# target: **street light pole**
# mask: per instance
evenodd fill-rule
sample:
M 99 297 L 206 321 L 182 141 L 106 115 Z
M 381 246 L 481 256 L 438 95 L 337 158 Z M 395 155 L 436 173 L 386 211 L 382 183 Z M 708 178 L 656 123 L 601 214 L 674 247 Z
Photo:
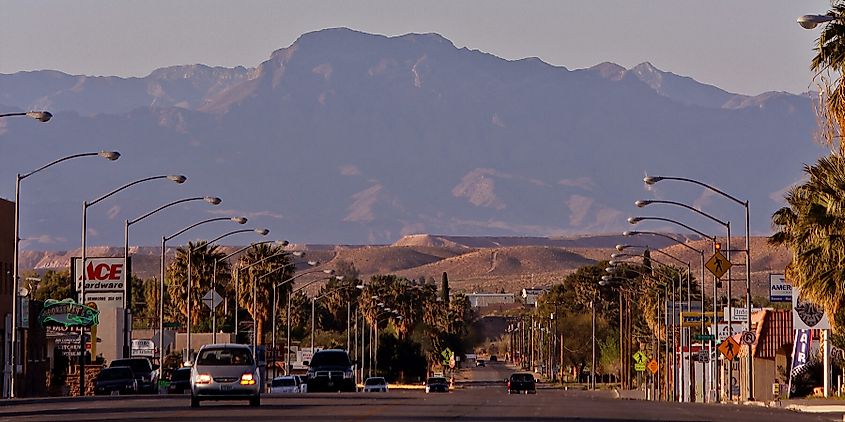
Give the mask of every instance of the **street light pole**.
M 82 241 L 81 260 L 82 272 L 80 294 L 80 303 L 85 304 L 85 294 L 87 278 L 86 252 L 87 242 L 87 212 L 88 208 L 124 190 L 137 184 L 153 180 L 166 179 L 181 185 L 187 178 L 182 175 L 161 175 L 144 178 L 128 183 L 109 192 L 92 201 L 83 201 Z M 79 388 L 79 396 L 85 396 L 85 327 L 80 327 L 80 351 L 79 358 L 80 370 L 79 379 L 80 383 Z M 126 296 L 127 289 L 125 284 L 124 289 L 124 296 Z M 127 279 L 126 283 L 131 282 Z M 96 339 L 91 340 L 96 342 Z
M 48 122 L 52 118 L 52 114 L 47 111 L 30 111 L 28 112 L 22 112 L 6 113 L 0 114 L 0 118 L 10 117 L 17 116 L 22 116 L 31 118 L 37 120 L 41 122 Z
M 160 211 L 179 204 L 194 201 L 203 200 L 213 205 L 217 205 L 222 202 L 220 198 L 207 196 L 205 197 L 194 197 L 182 199 L 165 204 L 149 212 L 134 219 L 130 219 L 125 220 L 124 235 L 124 245 L 123 268 L 127 275 L 128 282 L 131 283 L 131 270 L 129 266 L 129 227 Z M 129 300 L 128 295 L 124 295 L 124 331 L 123 329 L 124 337 L 123 357 L 126 358 L 130 357 L 131 329 L 131 324 L 129 320 Z
M 11 399 L 16 396 L 17 351 L 18 312 L 18 292 L 20 288 L 19 283 L 19 256 L 20 234 L 20 202 L 21 182 L 26 178 L 59 163 L 76 158 L 92 156 L 98 156 L 112 161 L 117 160 L 120 156 L 119 152 L 111 151 L 100 151 L 87 153 L 75 154 L 63 157 L 55 160 L 39 168 L 24 174 L 16 174 L 15 193 L 13 258 L 12 313 L 12 326 L 10 340 L 9 364 L 11 369 L 9 376 L 9 392 Z M 47 116 L 51 116 L 48 112 L 44 112 Z M 22 115 L 13 113 L 7 115 Z M 5 115 L 0 115 L 0 117 L 5 117 Z
M 686 182 L 696 184 L 720 195 L 744 207 L 745 217 L 745 257 L 746 291 L 747 330 L 752 332 L 752 321 L 751 314 L 752 308 L 751 299 L 751 279 L 750 256 L 750 220 L 749 201 L 739 199 L 715 187 L 697 180 L 682 177 L 650 176 L 643 179 L 645 183 L 650 185 L 658 182 L 662 180 L 673 180 Z M 753 402 L 753 357 L 749 346 L 748 345 L 746 379 L 747 395 L 746 399 Z M 799 19 L 799 22 L 803 27 L 808 28 L 802 21 L 802 19 L 811 29 L 817 24 L 832 21 L 836 17 L 829 17 L 832 19 L 810 15 L 806 15 Z
M 165 278 L 165 258 L 166 242 L 198 226 L 212 222 L 223 221 L 231 221 L 240 224 L 245 224 L 248 218 L 242 217 L 216 217 L 197 222 L 186 227 L 169 236 L 163 236 L 161 244 L 160 269 L 160 286 L 159 309 L 159 359 L 160 365 L 164 365 L 164 300 Z M 190 263 L 190 259 L 187 261 Z
M 187 297 L 187 344 L 188 356 L 190 359 L 191 353 L 192 334 L 191 305 L 192 277 L 191 264 L 194 247 L 189 244 L 188 249 L 188 274 Z M 248 232 L 254 232 L 259 235 L 265 236 L 269 233 L 269 229 L 242 229 L 226 233 L 204 244 L 207 253 L 210 245 L 226 237 L 237 234 Z M 213 298 L 210 307 L 213 316 L 216 315 Z M 216 259 L 213 264 L 213 271 L 216 272 Z M 214 333 L 216 327 L 212 327 L 212 333 Z M 214 281 L 216 274 L 211 275 Z

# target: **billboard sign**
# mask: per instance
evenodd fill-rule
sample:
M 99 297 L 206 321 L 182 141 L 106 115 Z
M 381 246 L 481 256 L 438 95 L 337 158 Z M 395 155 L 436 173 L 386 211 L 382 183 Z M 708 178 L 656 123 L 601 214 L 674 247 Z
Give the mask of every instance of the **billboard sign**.
M 39 321 L 43 326 L 56 325 L 67 327 L 90 327 L 99 324 L 99 310 L 82 304 L 77 303 L 72 299 L 65 299 L 60 301 L 49 299 L 45 301 L 44 306 L 39 316 Z
M 86 295 L 92 293 L 114 291 L 126 291 L 126 272 L 123 267 L 123 258 L 117 257 L 102 257 L 100 258 L 86 258 L 87 261 L 85 274 L 86 280 L 85 291 Z M 73 263 L 76 291 L 81 293 L 82 287 L 82 261 L 78 258 L 73 258 Z
M 769 274 L 770 296 L 770 302 L 791 302 L 793 294 L 792 289 L 792 285 L 786 282 L 784 274 Z

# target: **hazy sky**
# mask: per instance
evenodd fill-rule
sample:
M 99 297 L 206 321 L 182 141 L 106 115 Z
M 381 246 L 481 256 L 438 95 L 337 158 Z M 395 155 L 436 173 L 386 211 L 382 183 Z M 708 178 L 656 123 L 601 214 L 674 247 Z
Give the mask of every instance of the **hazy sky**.
M 831 4 L 826 0 L 697 0 L 629 0 L 479 1 L 439 0 L 238 1 L 182 0 L 92 1 L 0 0 L 0 73 L 53 68 L 70 74 L 143 76 L 160 67 L 196 63 L 229 67 L 237 65 L 252 67 L 267 59 L 272 51 L 290 45 L 301 33 L 341 26 L 372 33 L 398 35 L 413 32 L 436 32 L 453 41 L 456 46 L 481 50 L 508 59 L 536 56 L 549 63 L 575 69 L 610 61 L 629 68 L 646 60 L 663 70 L 695 78 L 733 92 L 751 94 L 774 90 L 798 93 L 814 87 L 808 65 L 818 30 L 803 30 L 794 21 L 801 14 L 826 12 Z

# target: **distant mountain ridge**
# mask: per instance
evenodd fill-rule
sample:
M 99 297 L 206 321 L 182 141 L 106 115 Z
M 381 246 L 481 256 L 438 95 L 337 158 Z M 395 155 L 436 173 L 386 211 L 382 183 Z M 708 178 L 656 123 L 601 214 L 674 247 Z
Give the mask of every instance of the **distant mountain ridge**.
M 215 194 L 225 199 L 219 209 L 188 205 L 132 234 L 132 244 L 156 245 L 161 234 L 196 221 L 198 215 L 247 215 L 253 225 L 270 227 L 275 235 L 306 244 L 390 244 L 412 233 L 441 233 L 445 236 L 496 236 L 548 237 L 621 232 L 629 227 L 624 218 L 636 212 L 632 201 L 648 196 L 668 197 L 707 208 L 710 212 L 739 222 L 742 211 L 693 187 L 664 184 L 645 192 L 641 180 L 645 174 L 681 175 L 710 182 L 751 202 L 753 232 L 769 232 L 771 214 L 782 202 L 779 192 L 801 179 L 801 164 L 813 161 L 823 151 L 811 141 L 817 123 L 809 96 L 770 92 L 752 97 L 732 93 L 643 64 L 627 70 L 607 62 L 588 69 L 571 70 L 532 58 L 508 61 L 480 51 L 460 48 L 438 34 L 412 34 L 390 37 L 337 28 L 308 33 L 254 67 L 219 68 L 200 65 L 164 67 L 143 78 L 70 76 L 53 70 L 0 75 L 0 102 L 10 109 L 49 108 L 56 116 L 44 126 L 9 118 L 0 123 L 0 180 L 13 180 L 15 172 L 39 167 L 46 158 L 82 150 L 117 149 L 124 155 L 117 163 L 69 164 L 27 183 L 24 199 L 23 237 L 40 239 L 32 248 L 72 249 L 78 243 L 80 193 L 108 192 L 118 182 L 160 173 L 184 172 L 190 180 L 182 189 L 160 184 L 140 187 L 92 210 L 89 245 L 122 244 L 121 221 L 141 214 L 158 203 L 192 194 Z M 218 235 L 218 227 L 202 227 L 191 234 L 205 239 Z M 684 210 L 665 208 L 660 215 L 688 219 Z M 11 197 L 10 186 L 0 185 L 0 195 Z M 673 230 L 677 227 L 652 224 L 649 228 Z M 702 229 L 719 230 L 704 220 Z

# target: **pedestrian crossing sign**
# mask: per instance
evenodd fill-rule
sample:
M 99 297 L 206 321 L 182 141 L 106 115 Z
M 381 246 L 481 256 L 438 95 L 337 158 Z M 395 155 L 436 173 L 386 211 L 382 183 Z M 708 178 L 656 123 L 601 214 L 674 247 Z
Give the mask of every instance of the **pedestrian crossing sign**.
M 730 269 L 732 265 L 728 259 L 719 251 L 716 251 L 706 263 L 705 266 L 716 278 L 720 278 Z

